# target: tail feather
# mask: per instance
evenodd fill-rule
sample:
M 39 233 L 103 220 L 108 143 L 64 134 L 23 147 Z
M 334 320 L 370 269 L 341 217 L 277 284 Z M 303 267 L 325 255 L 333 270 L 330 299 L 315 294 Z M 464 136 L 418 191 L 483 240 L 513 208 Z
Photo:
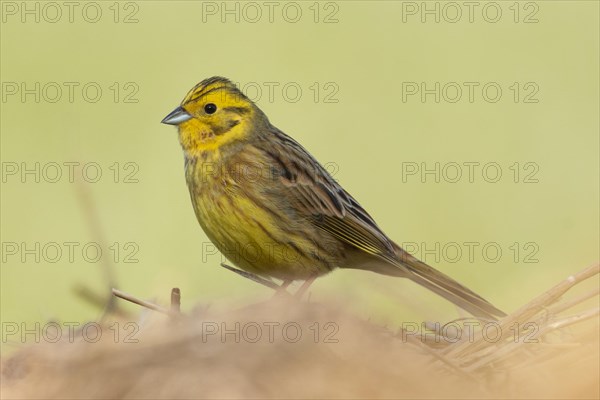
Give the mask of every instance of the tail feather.
M 478 318 L 493 320 L 497 320 L 497 317 L 502 317 L 507 315 L 495 307 L 484 299 L 480 298 L 481 297 L 474 298 L 465 292 L 458 292 L 454 290 L 449 290 L 442 285 L 435 283 L 414 272 L 406 277 L 439 295 Z
M 477 294 L 446 275 L 414 257 L 399 247 L 396 247 L 396 254 L 399 259 L 399 263 L 409 271 L 406 277 L 434 292 L 445 298 L 466 311 L 477 317 L 485 318 L 494 320 L 507 315 Z
M 379 273 L 394 276 L 405 277 L 441 296 L 476 317 L 484 319 L 497 320 L 497 317 L 503 317 L 507 315 L 477 294 L 446 275 L 414 257 L 399 247 L 395 246 L 396 257 L 392 258 L 384 257 L 385 261 L 379 261 L 356 264 L 350 268 L 366 269 Z

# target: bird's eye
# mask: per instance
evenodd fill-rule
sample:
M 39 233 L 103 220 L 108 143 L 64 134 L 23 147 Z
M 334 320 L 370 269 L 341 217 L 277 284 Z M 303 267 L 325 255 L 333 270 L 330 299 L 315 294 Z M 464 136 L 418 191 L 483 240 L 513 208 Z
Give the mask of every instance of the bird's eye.
M 204 110 L 207 114 L 212 114 L 217 111 L 217 106 L 213 103 L 209 103 L 205 105 Z

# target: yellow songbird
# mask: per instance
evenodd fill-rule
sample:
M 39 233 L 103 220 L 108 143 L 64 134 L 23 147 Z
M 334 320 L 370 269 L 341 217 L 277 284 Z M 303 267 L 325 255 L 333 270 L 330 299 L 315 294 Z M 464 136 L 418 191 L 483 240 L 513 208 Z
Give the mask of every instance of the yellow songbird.
M 477 317 L 492 319 L 505 314 L 477 294 L 406 252 L 385 235 L 373 219 L 300 144 L 270 123 L 266 115 L 231 82 L 223 77 L 213 77 L 200 82 L 185 97 L 180 106 L 164 118 L 161 122 L 178 126 L 179 138 L 185 157 L 185 174 L 196 216 L 205 233 L 221 252 L 240 268 L 254 274 L 283 280 L 282 289 L 295 280 L 305 280 L 304 289 L 317 277 L 338 268 L 362 269 L 388 275 L 408 278 L 440 295 Z

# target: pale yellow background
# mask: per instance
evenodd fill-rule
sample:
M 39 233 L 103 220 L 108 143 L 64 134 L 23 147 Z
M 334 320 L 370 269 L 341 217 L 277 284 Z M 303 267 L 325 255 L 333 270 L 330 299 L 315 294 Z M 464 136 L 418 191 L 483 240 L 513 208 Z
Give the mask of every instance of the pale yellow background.
M 499 2 L 504 13 L 498 24 L 484 21 L 479 7 L 471 24 L 465 15 L 458 23 L 420 21 L 420 15 L 403 17 L 401 1 L 335 2 L 337 23 L 322 23 L 325 14 L 335 9 L 320 3 L 319 23 L 314 23 L 313 2 L 299 2 L 304 15 L 298 23 L 286 23 L 277 7 L 272 24 L 265 14 L 259 23 L 203 15 L 201 1 L 137 1 L 136 23 L 121 23 L 125 15 L 135 9 L 121 4 L 120 22 L 114 23 L 113 2 L 99 2 L 104 15 L 98 23 L 87 23 L 76 8 L 72 24 L 66 15 L 57 23 L 3 14 L 1 33 L 1 81 L 27 83 L 97 82 L 104 91 L 98 103 L 87 103 L 77 89 L 72 104 L 65 93 L 56 104 L 12 95 L 1 103 L 1 155 L 3 163 L 98 162 L 104 175 L 99 183 L 39 182 L 11 176 L 2 185 L 1 242 L 34 243 L 99 241 L 87 218 L 80 191 L 90 193 L 106 243 L 137 242 L 139 262 L 114 264 L 120 289 L 165 303 L 171 287 L 181 287 L 185 309 L 202 301 L 217 307 L 265 299 L 270 291 L 219 268 L 220 256 L 203 257 L 201 244 L 208 242 L 193 214 L 183 176 L 183 159 L 174 128 L 158 123 L 200 79 L 220 74 L 242 84 L 256 81 L 264 90 L 258 104 L 276 125 L 305 145 L 321 162 L 333 165 L 336 178 L 362 203 L 391 238 L 401 243 L 497 242 L 505 252 L 498 263 L 485 262 L 478 252 L 474 263 L 430 262 L 509 312 L 559 280 L 598 260 L 599 247 L 598 3 L 593 1 L 538 1 L 537 23 L 513 22 L 512 2 Z M 2 322 L 84 321 L 97 318 L 101 311 L 80 300 L 71 290 L 80 283 L 99 291 L 106 290 L 100 264 L 86 263 L 77 252 L 75 263 L 69 263 L 65 253 L 58 263 L 22 261 L 11 255 L 1 267 Z M 357 271 L 336 271 L 313 285 L 312 299 L 329 299 L 394 324 L 407 319 L 446 318 L 453 307 L 409 282 Z M 498 103 L 485 102 L 478 90 L 473 104 L 465 96 L 458 103 L 422 101 L 416 96 L 402 102 L 402 82 L 481 82 L 498 82 L 504 94 Z M 484 182 L 479 168 L 474 182 L 447 183 L 413 177 L 402 183 L 402 163 L 495 162 L 502 166 L 503 178 L 496 184 Z M 138 183 L 113 183 L 109 165 L 130 162 L 139 165 Z M 509 88 L 514 82 L 538 84 L 537 104 L 515 103 Z M 516 162 L 538 164 L 537 183 L 513 183 L 510 166 Z M 537 263 L 514 262 L 509 247 L 513 242 L 538 244 Z M 136 83 L 138 103 L 113 102 L 112 83 Z M 304 93 L 296 103 L 284 100 L 280 88 L 288 82 L 298 82 Z M 324 103 L 326 82 L 337 84 L 336 103 Z M 280 83 L 271 102 L 264 82 Z M 317 103 L 309 87 L 316 81 L 322 88 Z M 104 247 L 105 260 L 112 254 Z

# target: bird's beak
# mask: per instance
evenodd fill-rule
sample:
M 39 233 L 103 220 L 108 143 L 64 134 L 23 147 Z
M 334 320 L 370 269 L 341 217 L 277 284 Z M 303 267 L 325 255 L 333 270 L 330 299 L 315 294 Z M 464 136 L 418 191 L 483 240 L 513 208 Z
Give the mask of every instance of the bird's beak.
M 177 125 L 188 120 L 193 117 L 184 109 L 180 106 L 175 109 L 164 118 L 161 123 L 172 125 Z

